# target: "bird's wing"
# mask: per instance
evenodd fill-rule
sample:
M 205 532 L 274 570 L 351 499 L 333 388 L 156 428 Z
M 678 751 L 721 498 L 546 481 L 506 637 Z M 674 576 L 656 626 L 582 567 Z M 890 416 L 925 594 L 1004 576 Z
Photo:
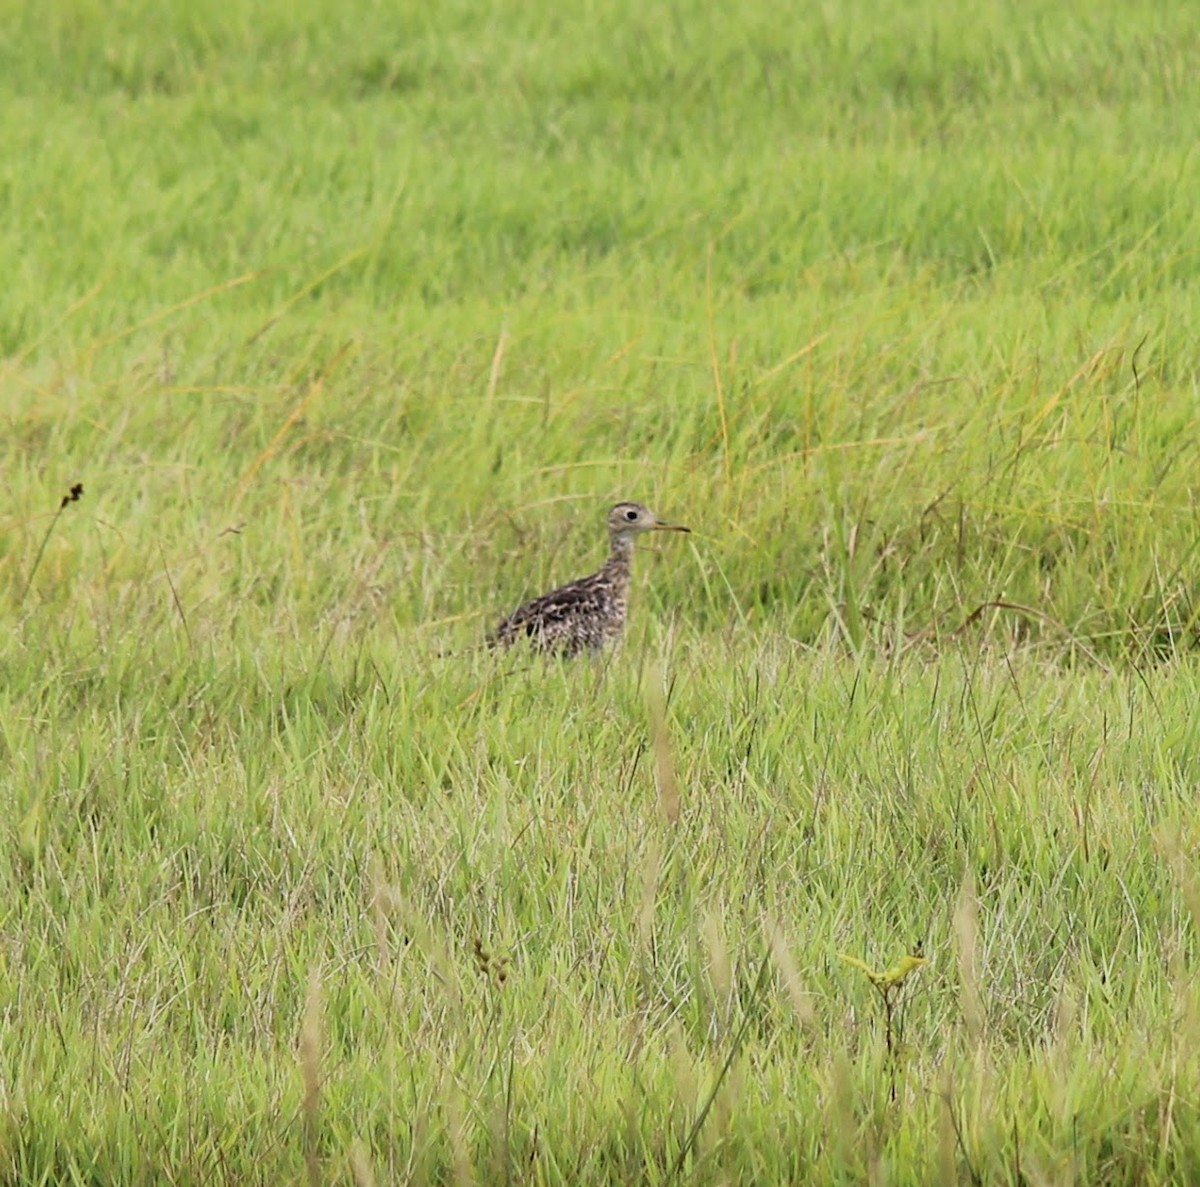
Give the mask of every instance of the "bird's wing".
M 591 575 L 535 598 L 521 605 L 497 625 L 493 637 L 497 641 L 507 641 L 523 635 L 536 635 L 555 625 L 603 611 L 605 603 L 605 586 L 598 579 L 598 575 Z

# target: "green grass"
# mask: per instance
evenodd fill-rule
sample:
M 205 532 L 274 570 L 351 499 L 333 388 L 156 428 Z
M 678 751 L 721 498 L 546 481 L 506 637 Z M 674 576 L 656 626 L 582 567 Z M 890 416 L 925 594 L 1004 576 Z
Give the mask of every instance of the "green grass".
M 1154 2 L 778 5 L 364 5 L 167 3 L 10 5 L 0 36 L 0 480 L 0 1182 L 1172 1183 L 1200 1174 L 1200 842 L 1198 381 L 1200 9 Z M 543 664 L 475 649 L 489 623 L 520 599 L 597 561 L 607 503 L 637 497 L 695 532 L 640 551 L 630 636 L 608 663 Z M 906 982 L 889 1051 L 878 996 L 843 953 L 883 969 L 920 942 L 929 961 Z

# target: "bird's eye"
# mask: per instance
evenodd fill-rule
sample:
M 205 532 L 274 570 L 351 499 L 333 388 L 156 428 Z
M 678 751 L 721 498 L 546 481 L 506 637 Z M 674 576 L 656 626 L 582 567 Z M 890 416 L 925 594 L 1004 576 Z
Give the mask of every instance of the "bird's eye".
M 637 518 L 637 512 L 632 509 L 628 509 L 625 514 L 625 518 L 629 521 L 635 521 Z

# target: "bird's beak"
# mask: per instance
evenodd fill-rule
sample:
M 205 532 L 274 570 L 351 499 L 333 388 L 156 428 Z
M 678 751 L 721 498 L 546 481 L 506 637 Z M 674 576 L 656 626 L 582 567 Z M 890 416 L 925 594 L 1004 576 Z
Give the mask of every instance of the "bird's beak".
M 655 522 L 653 530 L 668 531 L 690 533 L 690 528 L 682 525 L 672 524 L 660 522 Z

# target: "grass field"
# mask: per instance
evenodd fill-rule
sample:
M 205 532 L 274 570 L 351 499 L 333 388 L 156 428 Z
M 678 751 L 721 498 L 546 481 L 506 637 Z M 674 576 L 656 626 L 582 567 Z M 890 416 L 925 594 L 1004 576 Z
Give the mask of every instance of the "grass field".
M 1200 1177 L 1200 599 L 1200 203 L 1200 7 L 1147 0 L 772 4 L 334 4 L 327 0 L 11 3 L 0 36 L 0 842 L 0 1183 L 1177 1183 Z M 626 645 L 606 663 L 544 664 L 476 649 L 486 628 L 520 599 L 597 563 L 607 504 L 630 496 L 694 530 L 641 549 Z M 927 961 L 886 993 L 844 956 L 881 970 L 918 950 Z

